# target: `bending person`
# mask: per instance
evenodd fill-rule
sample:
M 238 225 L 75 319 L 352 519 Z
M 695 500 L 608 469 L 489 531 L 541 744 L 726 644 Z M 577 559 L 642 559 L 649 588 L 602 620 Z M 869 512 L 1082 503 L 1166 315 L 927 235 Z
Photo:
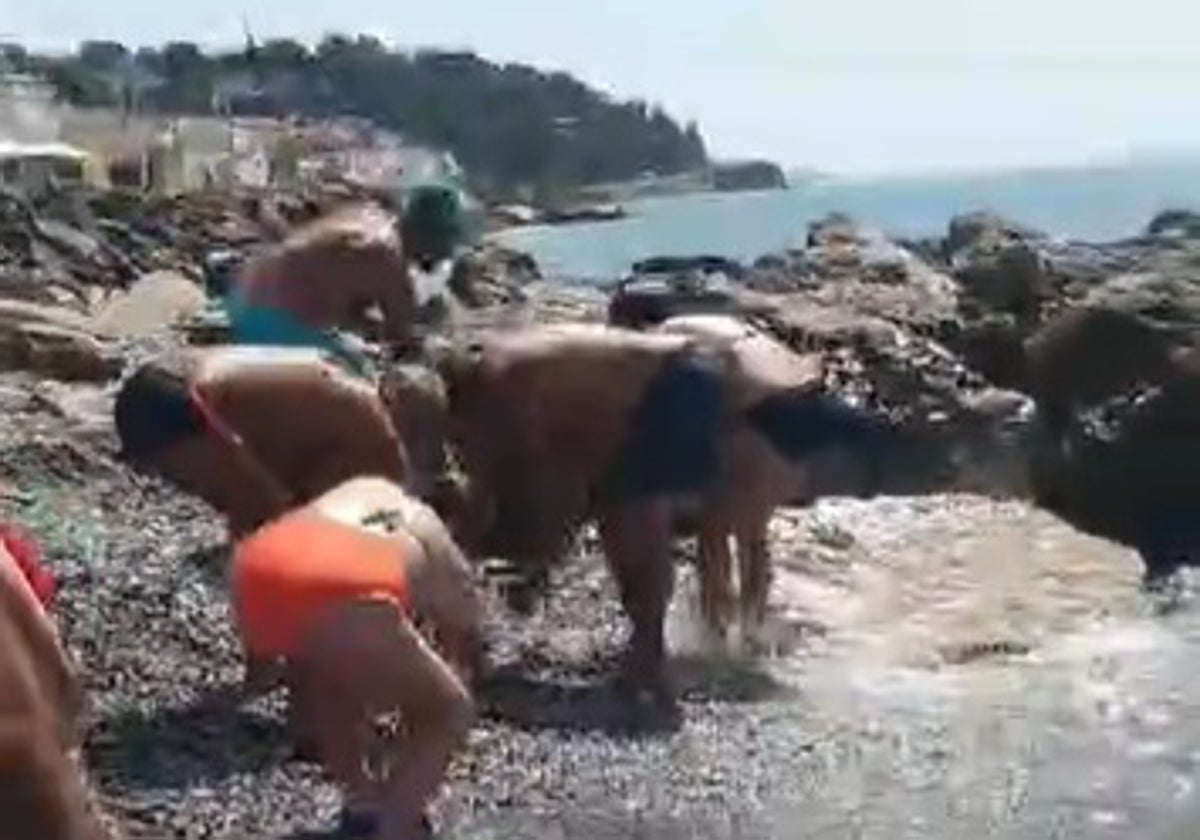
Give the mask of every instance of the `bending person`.
M 278 658 L 288 662 L 287 677 L 296 714 L 312 737 L 322 764 L 344 787 L 343 829 L 368 837 L 407 838 L 420 835 L 425 825 L 424 810 L 443 781 L 448 764 L 473 716 L 469 689 L 480 659 L 480 608 L 468 565 L 435 513 L 391 482 L 366 478 L 350 481 L 270 523 L 238 544 L 232 566 L 232 585 L 236 619 L 246 651 L 260 660 Z M 379 739 L 372 726 L 381 718 L 399 714 L 400 724 L 395 735 Z M 375 773 L 366 767 L 376 760 Z
M 405 349 L 412 343 L 417 299 L 395 217 L 372 205 L 345 208 L 303 227 L 280 244 L 251 260 L 235 277 L 226 302 L 235 341 L 242 344 L 320 347 L 356 372 L 366 374 L 370 369 L 363 352 L 337 331 L 371 332 L 367 309 L 378 305 L 383 317 L 382 340 Z
M 388 409 L 375 386 L 334 366 L 315 350 L 269 347 L 216 347 L 165 355 L 147 362 L 124 383 L 115 401 L 114 416 L 123 456 L 141 468 L 155 470 L 181 489 L 198 496 L 227 517 L 233 535 L 243 534 L 295 504 L 306 502 L 341 482 L 358 475 L 378 475 L 402 484 L 408 477 L 408 459 Z

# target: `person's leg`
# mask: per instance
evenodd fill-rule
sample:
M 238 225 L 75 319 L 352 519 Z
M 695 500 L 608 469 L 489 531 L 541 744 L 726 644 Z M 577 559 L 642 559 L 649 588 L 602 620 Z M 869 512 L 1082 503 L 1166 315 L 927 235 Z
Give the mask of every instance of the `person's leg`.
M 671 693 L 666 667 L 665 620 L 674 585 L 674 565 L 671 550 L 671 508 L 665 500 L 648 500 L 606 509 L 600 519 L 600 533 L 607 560 L 616 580 L 623 605 L 633 625 L 625 676 L 639 689 L 648 691 L 660 700 L 668 699 Z
M 698 566 L 700 588 L 701 610 L 707 636 L 711 641 L 718 642 L 724 640 L 731 616 L 731 596 L 732 557 L 729 544 L 729 533 L 723 522 L 707 520 L 701 524 L 698 540 Z
M 465 733 L 473 712 L 469 693 L 452 670 L 393 604 L 381 601 L 361 601 L 339 608 L 315 628 L 302 653 L 306 674 L 304 688 L 315 738 L 326 768 L 346 787 L 347 803 L 351 808 L 381 807 L 381 836 L 408 837 L 421 829 L 424 808 L 442 783 L 450 758 Z M 377 717 L 399 711 L 403 730 L 387 760 L 383 779 L 373 779 L 364 771 L 374 742 L 372 726 Z
M 772 574 L 768 536 L 769 510 L 764 516 L 750 518 L 741 522 L 736 530 L 736 536 L 739 568 L 740 606 L 740 620 L 743 636 L 748 640 L 756 639 L 765 621 Z

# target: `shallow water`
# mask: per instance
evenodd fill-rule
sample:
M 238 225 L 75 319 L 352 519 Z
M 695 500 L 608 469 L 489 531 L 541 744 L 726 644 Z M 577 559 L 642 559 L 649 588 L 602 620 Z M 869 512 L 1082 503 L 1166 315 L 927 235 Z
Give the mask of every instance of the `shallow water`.
M 1200 686 L 1192 675 L 1200 650 L 1200 614 L 1188 604 L 1161 616 L 1139 590 L 1140 566 L 1133 553 L 1084 535 L 1026 505 L 967 497 L 823 502 L 815 511 L 783 513 L 774 524 L 778 561 L 769 634 L 780 646 L 768 667 L 783 691 L 738 706 L 688 705 L 686 729 L 666 746 L 637 748 L 648 792 L 618 807 L 609 796 L 543 812 L 512 814 L 491 821 L 493 836 L 563 838 L 954 838 L 1182 838 L 1195 836 L 1200 804 L 1194 781 L 1200 765 Z M 712 808 L 699 801 L 658 803 L 654 791 L 670 784 L 659 749 L 668 749 L 675 763 L 700 763 L 728 797 Z M 670 624 L 673 649 L 694 655 L 698 637 L 690 584 L 681 588 Z
M 1194 782 L 1200 751 L 1200 688 L 1193 676 L 1200 636 L 1196 611 L 1185 606 L 1168 617 L 1156 615 L 1138 588 L 1140 565 L 1132 553 L 1082 534 L 1023 505 L 943 496 L 934 499 L 823 503 L 813 515 L 787 514 L 776 522 L 777 540 L 793 548 L 781 551 L 774 592 L 777 624 L 804 626 L 810 639 L 776 661 L 773 672 L 802 692 L 807 712 L 842 733 L 850 748 L 844 760 L 834 760 L 820 789 L 794 806 L 808 830 L 825 818 L 846 832 L 829 836 L 998 837 L 1178 837 L 1200 814 Z

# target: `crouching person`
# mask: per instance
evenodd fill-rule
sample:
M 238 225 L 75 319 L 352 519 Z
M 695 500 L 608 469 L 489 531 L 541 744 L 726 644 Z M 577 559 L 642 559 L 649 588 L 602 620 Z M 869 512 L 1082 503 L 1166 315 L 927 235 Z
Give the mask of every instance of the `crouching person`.
M 327 770 L 344 786 L 343 830 L 352 835 L 400 840 L 428 833 L 424 810 L 442 783 L 451 757 L 463 738 L 474 713 L 469 686 L 479 670 L 481 609 L 468 565 L 436 513 L 390 481 L 363 477 L 342 484 L 308 504 L 284 514 L 238 543 L 231 572 L 235 615 L 244 646 L 252 658 L 284 660 L 293 710 Z M 379 735 L 376 725 L 380 718 L 400 717 L 392 735 Z
M 148 361 L 123 384 L 115 403 L 114 416 L 123 456 L 141 469 L 154 470 L 181 489 L 198 496 L 227 517 L 233 536 L 244 534 L 293 505 L 309 501 L 337 484 L 359 475 L 376 475 L 403 483 L 408 477 L 407 457 L 388 410 L 373 385 L 338 368 L 315 349 L 265 347 L 215 347 L 165 355 Z

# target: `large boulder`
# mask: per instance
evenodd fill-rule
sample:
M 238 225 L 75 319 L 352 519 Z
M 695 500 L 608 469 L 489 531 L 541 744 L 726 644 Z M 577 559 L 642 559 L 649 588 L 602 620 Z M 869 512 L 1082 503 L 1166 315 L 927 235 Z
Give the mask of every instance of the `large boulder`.
M 1136 314 L 1159 325 L 1190 329 L 1200 328 L 1200 279 L 1186 261 L 1164 261 L 1161 265 L 1147 270 L 1115 276 L 1089 290 L 1082 301 L 1086 305 L 1113 309 Z
M 1193 238 L 1200 237 L 1200 213 L 1192 210 L 1175 208 L 1163 211 L 1154 217 L 1147 227 L 1146 232 L 1148 236 L 1160 236 L 1184 238 Z
M 118 372 L 119 360 L 114 352 L 94 335 L 86 318 L 65 308 L 33 304 L 23 301 L 0 299 L 0 369 L 28 371 L 44 377 L 67 382 L 84 381 L 98 382 L 107 380 Z
M 812 303 L 889 320 L 926 334 L 934 333 L 941 322 L 957 318 L 959 291 L 953 280 L 879 232 L 840 214 L 835 214 L 810 225 L 805 247 L 789 251 L 787 271 L 797 277 L 795 291 L 801 291 Z M 748 283 L 756 289 L 765 286 L 752 280 Z
M 1035 501 L 1081 529 L 1135 548 L 1141 554 L 1148 579 L 1162 578 L 1180 566 L 1200 564 L 1200 377 L 1194 363 L 1180 367 L 1181 376 L 1155 392 L 1133 399 L 1119 398 L 1086 414 L 1076 416 L 1064 442 L 1049 436 L 1039 437 L 1030 459 Z
M 24 370 L 40 376 L 65 382 L 103 382 L 119 373 L 119 359 L 91 334 L 46 324 L 27 323 L 0 327 L 0 368 L 7 370 Z
M 951 455 L 957 461 L 955 481 L 969 471 L 972 491 L 1021 496 L 1027 489 L 1021 448 L 1032 421 L 1029 399 L 1019 393 L 998 390 L 942 344 L 877 314 L 812 303 L 806 295 L 764 296 L 774 307 L 758 316 L 759 323 L 798 352 L 824 351 L 826 387 L 856 404 L 879 407 L 919 441 L 927 462 L 935 465 Z M 928 490 L 940 487 L 931 477 Z
M 541 279 L 541 274 L 535 260 L 527 254 L 490 243 L 465 253 L 455 260 L 446 283 L 447 290 L 452 294 L 458 303 L 471 308 L 479 308 L 515 302 L 522 299 L 522 288 Z
M 141 277 L 126 292 L 119 292 L 97 315 L 94 321 L 94 329 L 104 336 L 124 338 L 144 337 L 165 331 L 184 321 L 196 318 L 203 313 L 208 303 L 206 293 L 197 283 L 178 273 L 161 271 Z
M 1024 242 L 1039 241 L 1043 236 L 1037 232 L 990 212 L 980 211 L 956 216 L 951 220 L 944 244 L 945 255 L 949 258 L 963 251 L 980 247 L 990 248 Z
M 966 296 L 985 309 L 993 312 L 1010 313 L 1023 318 L 1036 318 L 1043 302 L 1051 293 L 1052 279 L 1049 262 L 1042 252 L 1026 242 L 1019 241 L 990 245 L 978 245 L 959 252 L 952 261 L 954 275 Z
M 997 386 L 1025 391 L 1028 385 L 1027 362 L 1024 345 L 1028 330 L 1011 315 L 987 315 L 980 318 L 968 320 L 961 324 L 950 322 L 942 337 L 949 347 L 961 356 L 966 364 Z

